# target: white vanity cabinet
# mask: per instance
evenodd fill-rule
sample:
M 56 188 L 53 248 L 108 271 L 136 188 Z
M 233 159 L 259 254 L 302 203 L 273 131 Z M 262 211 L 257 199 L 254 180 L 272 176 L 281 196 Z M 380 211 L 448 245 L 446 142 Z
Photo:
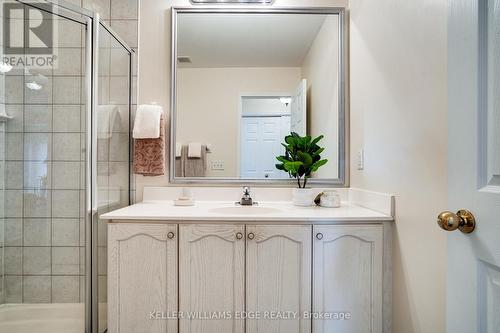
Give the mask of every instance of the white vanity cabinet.
M 163 316 L 177 311 L 177 256 L 177 225 L 163 224 L 110 224 L 108 230 L 108 332 L 113 333 L 172 333 L 177 332 L 177 320 L 164 320 Z M 157 318 L 151 318 L 151 312 L 156 312 Z
M 235 313 L 244 311 L 245 252 L 245 225 L 235 225 L 227 224 L 223 225 L 209 224 L 190 224 L 179 226 L 180 233 L 179 248 L 179 312 L 186 314 L 190 313 L 202 316 L 209 315 L 211 318 L 201 318 L 193 320 L 185 318 L 179 320 L 179 332 L 201 333 L 206 332 L 225 332 L 244 333 L 244 321 L 234 318 L 215 318 L 212 313 Z
M 246 268 L 246 310 L 250 313 L 256 313 L 274 315 L 284 315 L 284 319 L 276 318 L 270 319 L 264 318 L 246 320 L 247 333 L 267 332 L 286 333 L 303 333 L 310 332 L 310 321 L 302 318 L 301 314 L 305 311 L 310 311 L 311 305 L 311 225 L 247 225 Z M 291 316 L 293 312 L 298 318 Z
M 343 317 L 344 315 L 350 316 L 334 320 L 328 319 L 317 319 L 313 321 L 313 333 L 326 333 L 333 332 L 354 333 L 358 332 L 369 333 L 383 333 L 383 315 L 382 311 L 383 295 L 383 225 L 360 226 L 356 225 L 322 225 L 313 227 L 313 313 L 329 313 Z
M 109 333 L 116 333 L 258 333 L 328 333 L 332 332 L 355 333 L 391 333 L 391 311 L 390 246 L 391 222 L 373 223 L 300 223 L 274 222 L 265 224 L 225 221 L 196 221 L 191 223 L 167 224 L 150 224 L 146 222 L 109 224 Z M 179 308 L 179 319 L 151 319 L 148 314 L 152 311 L 175 312 Z M 305 312 L 335 316 L 329 319 L 310 319 L 302 317 Z M 251 316 L 258 314 L 259 319 L 235 317 L 244 313 Z M 193 319 L 187 316 L 199 316 Z

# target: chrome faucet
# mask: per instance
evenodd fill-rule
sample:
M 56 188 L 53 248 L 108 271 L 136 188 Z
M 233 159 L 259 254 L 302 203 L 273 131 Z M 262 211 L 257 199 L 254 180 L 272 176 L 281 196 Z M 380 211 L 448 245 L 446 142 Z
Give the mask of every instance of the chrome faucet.
M 254 204 L 253 200 L 250 195 L 250 188 L 246 186 L 244 188 L 243 186 L 244 193 L 241 199 L 238 203 L 239 204 L 243 206 L 251 206 Z

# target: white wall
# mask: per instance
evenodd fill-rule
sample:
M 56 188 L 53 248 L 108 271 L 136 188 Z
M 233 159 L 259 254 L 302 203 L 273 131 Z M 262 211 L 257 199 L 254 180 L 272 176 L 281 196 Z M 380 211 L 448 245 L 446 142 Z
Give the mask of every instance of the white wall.
M 210 143 L 212 152 L 207 156 L 208 164 L 206 176 L 211 177 L 238 177 L 240 172 L 239 168 L 240 134 L 239 130 L 241 121 L 240 106 L 240 94 L 259 94 L 272 93 L 276 94 L 289 93 L 293 91 L 301 78 L 301 68 L 180 68 L 177 74 L 177 128 L 176 133 L 177 141 L 185 144 L 192 142 Z M 210 165 L 211 160 L 220 160 L 224 162 L 224 170 L 211 170 Z
M 396 225 L 394 239 L 394 303 L 394 333 L 405 332 L 440 333 L 445 332 L 445 312 L 446 236 L 436 225 L 436 214 L 447 207 L 447 167 L 447 21 L 446 0 L 414 0 L 410 1 L 392 0 L 351 0 L 351 46 L 351 165 L 356 166 L 356 153 L 362 145 L 365 149 L 365 171 L 351 170 L 351 186 L 396 194 Z
M 352 161 L 354 163 L 357 149 L 363 144 L 366 149 L 366 168 L 363 173 L 351 169 L 352 185 L 365 188 L 394 193 L 397 197 L 397 214 L 394 256 L 394 333 L 445 333 L 445 235 L 435 226 L 435 214 L 446 207 L 446 10 L 446 0 L 351 0 L 352 15 L 351 36 L 351 128 Z M 146 0 L 141 2 L 139 78 L 139 103 L 155 101 L 168 108 L 170 83 L 170 8 L 174 2 L 167 0 Z M 274 6 L 326 6 L 345 5 L 346 1 L 333 1 L 329 0 L 311 1 L 276 0 Z M 149 185 L 168 186 L 168 174 L 163 177 L 137 177 L 138 200 L 142 199 L 142 188 Z M 178 1 L 175 5 L 189 6 L 189 1 Z
M 281 96 L 277 95 L 275 96 L 261 96 L 257 98 L 247 97 L 243 98 L 242 103 L 242 111 L 244 115 L 261 115 L 263 112 L 275 114 L 286 114 L 290 115 L 291 111 L 290 103 L 285 104 L 280 101 L 280 97 L 290 98 L 290 96 Z
M 338 121 L 338 69 L 339 39 L 338 41 L 339 24 L 338 17 L 331 16 L 326 18 L 304 61 L 302 68 L 303 77 L 307 79 L 307 89 L 308 133 L 314 137 L 321 135 L 325 136 L 319 145 L 326 149 L 322 154 L 322 158 L 328 159 L 328 163 L 317 171 L 313 176 L 315 178 L 338 178 L 338 144 L 339 140 Z

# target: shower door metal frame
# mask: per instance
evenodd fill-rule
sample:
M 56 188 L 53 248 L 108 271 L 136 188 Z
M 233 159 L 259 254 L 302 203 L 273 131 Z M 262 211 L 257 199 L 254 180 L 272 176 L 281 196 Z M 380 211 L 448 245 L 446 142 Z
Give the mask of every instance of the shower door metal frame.
M 133 62 L 132 57 L 134 52 L 123 39 L 118 36 L 107 24 L 101 21 L 99 13 L 80 7 L 62 0 L 42 0 L 35 2 L 28 0 L 16 0 L 17 2 L 48 12 L 46 8 L 42 8 L 38 5 L 50 3 L 56 8 L 64 10 L 61 12 L 50 12 L 50 13 L 84 25 L 87 31 L 85 42 L 85 88 L 87 92 L 86 101 L 86 164 L 85 171 L 86 175 L 85 226 L 85 333 L 103 333 L 98 331 L 98 282 L 97 259 L 97 227 L 98 220 L 97 185 L 97 118 L 95 114 L 98 103 L 98 83 L 99 33 L 102 26 L 129 54 L 128 73 L 129 89 L 128 93 L 129 121 L 129 148 L 128 152 L 129 180 L 128 186 L 129 192 L 129 206 L 131 202 L 131 187 L 132 179 L 130 167 L 131 155 L 130 133 L 132 104 L 132 74 Z

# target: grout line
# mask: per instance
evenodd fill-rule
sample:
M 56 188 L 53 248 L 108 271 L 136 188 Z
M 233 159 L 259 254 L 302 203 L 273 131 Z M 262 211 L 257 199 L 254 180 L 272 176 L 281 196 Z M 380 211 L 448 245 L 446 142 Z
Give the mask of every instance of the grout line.
M 50 302 L 52 302 L 53 287 L 52 289 L 53 281 L 52 275 L 53 273 L 53 259 L 52 236 L 52 220 L 53 214 L 52 207 L 54 203 L 53 200 L 53 192 L 51 189 L 50 194 L 50 214 L 51 218 L 50 225 L 50 273 L 51 276 L 50 281 Z M 53 127 L 54 119 L 53 115 L 54 87 L 54 82 L 52 82 L 51 100 L 51 104 L 50 111 L 51 115 L 50 116 L 52 120 L 52 129 Z M 50 164 L 50 188 L 52 188 L 54 180 L 54 170 L 53 163 L 51 160 Z M 53 131 L 52 135 L 50 147 L 50 155 L 51 159 L 54 157 L 54 144 L 55 144 L 53 136 Z M 53 67 L 52 70 L 52 75 L 53 73 Z

